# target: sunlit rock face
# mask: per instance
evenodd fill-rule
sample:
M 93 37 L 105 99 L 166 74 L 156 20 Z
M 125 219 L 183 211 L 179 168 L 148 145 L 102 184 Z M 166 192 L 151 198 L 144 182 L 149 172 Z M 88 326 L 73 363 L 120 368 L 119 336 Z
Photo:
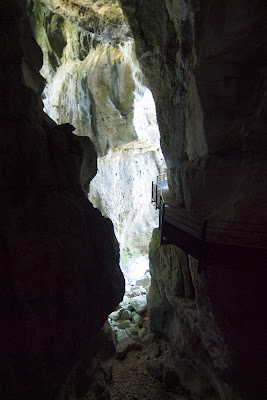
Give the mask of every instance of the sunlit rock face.
M 152 231 L 158 222 L 158 215 L 150 204 L 151 192 L 151 182 L 165 166 L 159 143 L 159 133 L 153 96 L 144 83 L 144 78 L 135 55 L 134 42 L 128 30 L 117 2 L 90 3 L 86 5 L 86 15 L 95 12 L 99 22 L 98 29 L 90 16 L 87 28 L 78 14 L 80 9 L 73 8 L 59 1 L 45 1 L 40 4 L 36 2 L 31 19 L 36 38 L 44 54 L 44 62 L 41 72 L 47 82 L 43 92 L 44 110 L 56 123 L 70 123 L 76 128 L 75 134 L 79 136 L 90 137 L 98 155 L 98 172 L 90 187 L 89 199 L 102 213 L 113 221 L 117 238 L 120 244 L 121 254 L 121 264 L 128 281 L 142 277 L 130 273 L 130 266 L 134 258 L 138 257 L 139 263 L 143 264 L 141 275 L 148 269 L 148 245 Z
M 152 8 L 148 0 L 131 2 L 119 0 L 135 38 L 137 56 L 155 100 L 158 121 L 161 133 L 161 144 L 168 168 L 169 185 L 178 204 L 202 218 L 212 217 L 216 219 L 251 222 L 266 224 L 266 190 L 264 177 L 266 141 L 266 84 L 262 54 L 266 53 L 266 43 L 263 39 L 264 13 L 262 2 L 234 2 L 230 5 L 225 1 L 155 1 Z M 263 356 L 261 350 L 265 339 L 260 317 L 263 313 L 263 263 L 255 266 L 252 259 L 248 270 L 242 271 L 244 259 L 234 268 L 229 266 L 209 265 L 206 273 L 197 274 L 197 261 L 189 257 L 189 266 L 195 291 L 195 305 L 191 310 L 186 301 L 183 306 L 183 296 L 170 289 L 169 274 L 162 276 L 161 271 L 163 267 L 173 274 L 181 274 L 182 267 L 173 272 L 171 258 L 172 250 L 167 248 L 162 256 L 156 245 L 152 246 L 150 263 L 152 279 L 150 299 L 162 298 L 166 318 L 158 328 L 167 334 L 172 345 L 178 373 L 182 374 L 189 368 L 210 384 L 218 399 L 252 398 L 256 396 L 263 397 Z M 193 377 L 188 383 L 190 392 L 198 399 L 207 399 L 207 394 L 196 393 Z M 149 306 L 152 320 L 157 316 L 157 303 L 151 300 Z M 184 344 L 181 337 L 182 330 L 189 340 Z M 177 254 L 182 260 L 185 256 Z M 218 364 L 219 359 L 224 361 Z
M 157 175 L 159 167 L 164 163 L 160 155 L 159 144 L 153 145 L 145 144 L 141 142 L 134 142 L 130 144 L 110 151 L 107 156 L 98 159 L 98 173 L 90 185 L 90 191 L 89 198 L 93 200 L 94 205 L 98 208 L 107 216 L 112 219 L 117 238 L 120 244 L 121 252 L 121 265 L 125 276 L 130 283 L 135 283 L 136 279 L 141 278 L 142 274 L 149 268 L 147 256 L 148 252 L 148 246 L 151 236 L 152 231 L 158 223 L 157 213 L 151 205 L 151 177 Z M 135 263 L 139 260 L 144 265 L 138 273 Z
M 109 148 L 115 146 L 119 143 L 124 143 L 136 137 L 126 126 L 130 124 L 132 100 L 132 91 L 134 86 L 130 68 L 124 60 L 124 56 L 118 45 L 111 46 L 103 37 L 84 29 L 80 26 L 74 25 L 70 22 L 72 9 L 67 9 L 67 19 L 63 18 L 60 12 L 65 16 L 64 9 L 59 8 L 56 15 L 42 3 L 36 2 L 31 18 L 35 33 L 36 39 L 42 49 L 44 56 L 44 62 L 41 72 L 47 82 L 43 95 L 44 99 L 44 110 L 56 123 L 68 122 L 76 126 L 76 135 L 90 136 L 99 155 L 105 155 Z M 124 30 L 122 26 L 122 36 Z M 113 121 L 112 125 L 109 119 Z
M 148 115 L 149 111 L 140 112 L 140 105 L 150 109 L 151 95 L 145 95 L 144 79 L 135 56 L 134 43 L 130 36 L 125 36 L 126 24 L 121 14 L 119 21 L 113 14 L 113 9 L 108 1 L 97 7 L 97 2 L 91 2 L 99 12 L 103 7 L 109 9 L 109 14 L 100 19 L 98 29 L 90 27 L 92 9 L 89 2 L 86 9 L 89 20 L 87 29 L 83 29 L 79 8 L 65 7 L 63 2 L 50 1 L 40 2 L 36 1 L 31 18 L 36 38 L 44 54 L 44 62 L 41 72 L 47 82 L 43 95 L 44 110 L 56 123 L 69 122 L 76 128 L 75 133 L 80 136 L 89 136 L 94 143 L 98 156 L 105 156 L 111 148 L 115 148 L 135 140 L 147 140 L 152 141 L 159 138 L 159 133 L 156 125 L 155 112 L 152 108 L 152 116 L 146 116 L 146 123 L 154 128 L 144 135 L 141 131 L 144 127 L 144 123 L 136 122 L 136 116 L 135 109 L 139 107 L 138 114 Z M 101 26 L 107 20 L 108 26 L 117 28 L 110 31 L 108 37 L 105 27 Z M 115 7 L 122 13 L 116 1 L 110 1 Z M 75 26 L 72 12 L 76 13 Z
M 129 283 L 133 283 L 140 278 L 149 267 L 148 262 L 148 244 L 150 240 L 152 231 L 158 224 L 158 214 L 151 205 L 151 180 L 156 178 L 159 172 L 163 170 L 165 163 L 160 147 L 159 136 L 153 99 L 150 91 L 136 79 L 136 89 L 134 93 L 133 126 L 138 139 L 127 144 L 110 149 L 107 155 L 98 159 L 98 173 L 91 183 L 89 197 L 93 204 L 112 220 L 115 228 L 116 236 L 120 244 L 121 254 L 121 265 L 124 275 Z
M 96 155 L 91 147 L 89 137 L 81 142 L 78 137 L 72 134 L 73 127 L 68 124 L 58 126 L 43 112 L 40 100 L 35 93 L 42 93 L 43 78 L 36 79 L 42 60 L 42 54 L 35 41 L 24 9 L 24 2 L 12 0 L 3 4 L 1 8 L 3 18 L 2 25 L 4 39 L 1 43 L 3 55 L 1 67 L 1 192 L 0 261 L 1 269 L 0 290 L 1 322 L 0 345 L 1 360 L 0 371 L 0 398 L 10 400 L 44 400 L 53 399 L 69 373 L 78 363 L 87 362 L 87 367 L 93 359 L 92 354 L 99 345 L 100 330 L 109 314 L 122 299 L 124 291 L 124 279 L 119 267 L 119 250 L 111 221 L 105 218 L 91 204 L 84 193 L 80 180 L 81 168 L 85 182 L 96 174 Z M 81 389 L 72 395 L 76 398 L 83 395 Z

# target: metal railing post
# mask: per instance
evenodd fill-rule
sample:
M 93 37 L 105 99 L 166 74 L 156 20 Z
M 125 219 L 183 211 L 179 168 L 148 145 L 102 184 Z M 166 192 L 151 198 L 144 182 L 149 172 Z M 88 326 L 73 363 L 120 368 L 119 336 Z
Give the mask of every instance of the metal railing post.
M 162 206 L 160 201 L 159 208 L 159 228 L 161 231 L 162 223 Z

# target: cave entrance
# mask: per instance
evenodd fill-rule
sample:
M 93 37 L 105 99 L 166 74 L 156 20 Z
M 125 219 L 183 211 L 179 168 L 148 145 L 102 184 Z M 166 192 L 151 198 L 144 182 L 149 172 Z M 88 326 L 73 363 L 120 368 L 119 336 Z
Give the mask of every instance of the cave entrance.
M 76 135 L 89 137 L 93 143 L 98 156 L 98 172 L 90 184 L 89 199 L 104 215 L 112 220 L 120 247 L 121 265 L 126 281 L 126 292 L 140 283 L 146 288 L 149 282 L 148 246 L 153 228 L 158 226 L 158 213 L 151 204 L 151 183 L 159 173 L 163 172 L 166 165 L 160 147 L 160 138 L 153 96 L 145 84 L 145 80 L 135 55 L 135 44 L 117 0 L 68 2 L 48 0 L 40 2 L 36 0 L 33 8 L 29 10 L 31 21 L 36 39 L 43 52 L 43 65 L 40 72 L 47 82 L 43 91 L 44 111 L 58 124 L 69 123 L 74 126 Z

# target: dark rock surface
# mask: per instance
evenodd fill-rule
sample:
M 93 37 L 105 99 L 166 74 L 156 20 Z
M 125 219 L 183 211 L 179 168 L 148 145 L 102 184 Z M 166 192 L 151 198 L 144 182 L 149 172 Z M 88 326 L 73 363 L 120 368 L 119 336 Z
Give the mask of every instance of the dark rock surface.
M 3 56 L 1 68 L 1 191 L 0 260 L 1 270 L 0 289 L 1 319 L 0 350 L 1 354 L 0 381 L 0 397 L 6 400 L 54 399 L 55 394 L 72 368 L 97 346 L 98 334 L 108 315 L 116 306 L 122 298 L 124 290 L 124 281 L 119 266 L 119 251 L 111 222 L 103 217 L 87 200 L 80 182 L 80 173 L 84 151 L 78 140 L 72 133 L 73 127 L 67 124 L 58 127 L 42 113 L 40 101 L 32 90 L 26 86 L 23 74 L 23 62 L 24 50 L 21 45 L 25 28 L 24 2 L 13 0 L 2 5 L 2 52 Z M 91 151 L 91 161 L 86 161 L 93 166 L 86 174 L 90 178 L 95 172 L 95 155 Z M 28 44 L 32 41 L 34 57 L 42 55 L 35 50 L 37 45 L 27 30 Z M 27 47 L 26 59 L 31 60 L 31 47 Z M 38 58 L 33 67 L 38 69 L 42 61 Z
M 266 29 L 264 17 L 264 5 L 261 1 L 255 0 L 248 3 L 244 1 L 238 1 L 228 5 L 227 1 L 220 1 L 211 0 L 207 2 L 201 1 L 199 11 L 196 15 L 195 23 L 196 51 L 199 62 L 196 68 L 196 80 L 199 94 L 204 114 L 204 126 L 209 153 L 225 153 L 231 151 L 252 151 L 261 152 L 267 145 L 265 132 L 266 128 L 266 71 L 262 55 L 266 52 Z
M 202 286 L 197 286 L 196 279 L 201 283 L 202 279 L 192 265 L 192 259 L 188 259 L 187 255 L 175 246 L 171 245 L 160 246 L 158 230 L 154 230 L 150 247 L 151 286 L 148 298 L 148 312 L 150 319 L 150 327 L 152 331 L 167 335 L 169 340 L 180 380 L 189 391 L 193 399 L 209 399 L 228 398 L 233 400 L 237 398 L 224 380 L 224 376 L 227 370 L 227 349 L 223 342 L 220 331 L 214 322 L 214 318 L 207 298 Z M 190 267 L 190 287 L 193 279 L 195 291 L 193 296 L 186 296 L 183 292 L 175 290 L 179 281 L 179 286 L 186 286 L 186 279 L 182 278 L 182 271 L 184 267 L 188 267 L 188 263 Z M 198 304 L 201 297 L 202 304 Z
M 116 353 L 115 340 L 113 333 L 108 323 L 106 323 L 100 331 L 94 347 L 87 353 L 85 353 L 83 358 L 75 365 L 65 381 L 64 385 L 56 397 L 56 400 L 71 400 L 79 398 L 86 398 L 94 400 L 98 399 L 105 400 L 110 400 L 110 394 L 109 385 L 112 378 L 111 374 Z
M 266 224 L 266 139 L 266 64 L 263 56 L 266 52 L 266 30 L 263 3 L 257 0 L 251 2 L 243 1 L 228 2 L 223 0 L 196 1 L 155 1 L 152 8 L 148 0 L 130 2 L 126 0 L 119 0 L 135 38 L 137 55 L 148 83 L 154 95 L 161 134 L 161 143 L 168 167 L 168 183 L 180 206 L 184 207 L 201 218 L 212 217 L 216 219 Z M 197 271 L 197 261 L 189 257 L 187 261 L 191 274 L 195 299 L 187 299 L 183 292 L 181 276 L 186 254 L 173 250 L 172 245 L 160 250 L 155 244 L 156 237 L 154 232 L 151 255 L 151 268 L 152 280 L 148 303 L 152 329 L 163 331 L 168 335 L 174 355 L 177 369 L 185 384 L 188 376 L 188 383 L 197 398 L 209 398 L 198 381 L 202 379 L 216 391 L 216 399 L 234 399 L 239 396 L 248 399 L 263 397 L 264 389 L 263 357 L 264 333 L 262 322 L 265 301 L 263 297 L 264 260 L 240 260 L 235 266 L 210 264 L 207 271 L 199 275 Z

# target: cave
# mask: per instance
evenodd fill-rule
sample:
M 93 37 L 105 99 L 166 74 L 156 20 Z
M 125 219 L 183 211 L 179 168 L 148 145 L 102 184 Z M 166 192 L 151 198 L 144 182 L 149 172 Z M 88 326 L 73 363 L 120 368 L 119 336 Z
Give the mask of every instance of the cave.
M 149 255 L 151 284 L 147 298 L 147 321 L 151 333 L 168 347 L 173 364 L 166 381 L 177 381 L 183 388 L 183 394 L 171 393 L 165 399 L 216 400 L 252 400 L 265 397 L 264 357 L 264 270 L 266 258 L 266 67 L 264 57 L 266 50 L 264 6 L 260 0 L 228 2 L 224 0 L 154 0 L 153 5 L 147 0 L 75 0 L 5 0 L 2 5 L 1 166 L 1 216 L 0 247 L 1 275 L 0 394 L 4 400 L 110 400 L 109 388 L 116 349 L 108 318 L 123 300 L 125 281 L 120 265 L 120 251 L 112 222 L 88 200 L 89 183 L 97 176 L 97 155 L 103 158 L 112 153 L 111 164 L 116 159 L 112 149 L 119 145 L 128 151 L 129 143 L 136 139 L 136 129 L 124 130 L 133 123 L 133 86 L 137 82 L 129 78 L 129 66 L 121 72 L 121 48 L 130 46 L 121 43 L 134 39 L 137 78 L 150 90 L 154 98 L 162 152 L 166 161 L 169 192 L 176 205 L 194 218 L 249 225 L 255 237 L 258 229 L 265 243 L 229 262 L 231 251 L 226 245 L 218 256 L 201 262 L 177 243 L 162 243 L 158 227 L 150 232 Z M 80 67 L 86 63 L 91 70 L 91 83 Z M 62 88 L 60 97 L 51 83 L 51 76 Z M 71 93 L 81 100 L 75 104 L 65 95 Z M 68 52 L 74 64 L 61 63 Z M 108 96 L 105 81 L 110 75 L 112 79 Z M 120 73 L 125 74 L 125 86 L 121 92 Z M 88 60 L 89 50 L 93 50 L 97 58 Z M 114 114 L 113 122 L 107 121 L 112 109 Z M 148 393 L 148 399 L 160 398 Z M 84 126 L 90 134 L 83 134 Z

